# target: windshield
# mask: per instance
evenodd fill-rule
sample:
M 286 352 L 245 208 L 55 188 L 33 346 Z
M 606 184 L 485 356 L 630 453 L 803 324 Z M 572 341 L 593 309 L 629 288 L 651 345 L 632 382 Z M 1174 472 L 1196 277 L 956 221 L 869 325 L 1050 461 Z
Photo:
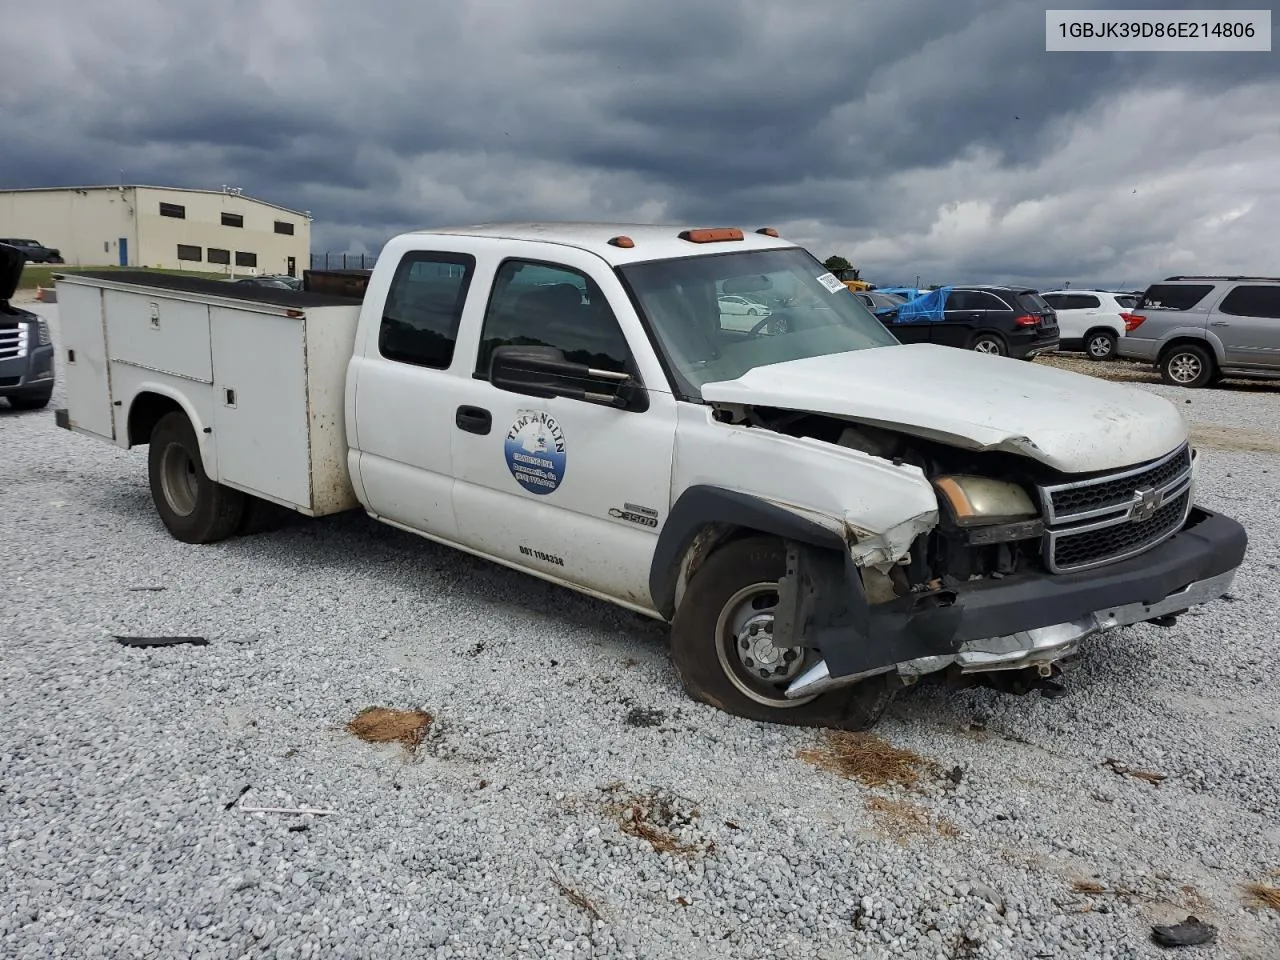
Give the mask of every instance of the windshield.
M 627 265 L 618 269 L 630 287 L 684 396 L 699 397 L 702 384 L 738 378 L 754 367 L 899 343 L 853 294 L 806 251 L 793 248 L 700 256 Z M 744 311 L 740 299 L 750 302 Z

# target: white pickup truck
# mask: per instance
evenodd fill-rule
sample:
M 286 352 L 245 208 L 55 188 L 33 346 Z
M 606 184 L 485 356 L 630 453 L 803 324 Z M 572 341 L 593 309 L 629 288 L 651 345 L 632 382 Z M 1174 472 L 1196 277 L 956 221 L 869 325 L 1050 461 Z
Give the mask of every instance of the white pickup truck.
M 738 715 L 778 722 L 864 728 L 874 723 L 896 691 L 928 672 L 984 673 L 999 680 L 1053 675 L 1090 635 L 1135 622 L 1169 623 L 1181 611 L 1224 595 L 1247 550 L 1242 526 L 1194 504 L 1196 457 L 1178 409 L 1157 396 L 1052 368 L 928 344 L 902 345 L 809 253 L 770 230 L 553 223 L 486 225 L 403 234 L 390 242 L 351 296 L 248 288 L 190 278 L 110 272 L 61 275 L 57 283 L 68 408 L 57 411 L 58 425 L 126 447 L 148 444 L 151 491 L 161 520 L 176 539 L 201 544 L 237 534 L 250 505 L 268 501 L 314 517 L 360 507 L 375 519 L 669 622 L 673 660 L 689 695 Z M 720 296 L 747 296 L 769 308 L 751 325 L 720 313 Z

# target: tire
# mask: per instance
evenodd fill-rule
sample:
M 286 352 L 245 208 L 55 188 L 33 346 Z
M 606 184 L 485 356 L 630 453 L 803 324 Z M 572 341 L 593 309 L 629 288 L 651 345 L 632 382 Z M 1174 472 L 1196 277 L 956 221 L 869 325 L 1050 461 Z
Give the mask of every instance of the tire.
M 1008 349 L 1003 339 L 995 334 L 981 334 L 974 339 L 970 345 L 970 349 L 977 352 L 1001 356 L 1008 356 Z
M 754 318 L 759 316 L 758 310 L 752 308 L 747 311 L 747 315 Z
M 52 388 L 49 391 L 41 394 L 15 395 L 7 397 L 12 408 L 21 411 L 31 411 L 45 408 L 50 402 L 52 395 Z
M 785 700 L 779 691 L 768 691 L 762 680 L 748 681 L 747 654 L 738 655 L 732 631 L 735 612 L 769 621 L 762 634 L 771 629 L 772 616 L 762 611 L 752 615 L 750 597 L 765 598 L 785 572 L 785 551 L 780 541 L 772 538 L 754 537 L 729 543 L 712 554 L 694 575 L 671 625 L 671 655 L 686 692 L 692 698 L 746 719 L 798 726 L 821 726 L 849 730 L 866 730 L 876 723 L 902 686 L 895 674 L 886 674 L 807 699 Z M 787 670 L 783 684 L 803 671 L 816 653 L 785 663 L 769 643 L 766 647 L 775 670 Z M 754 689 L 755 697 L 743 690 Z
M 1161 356 L 1158 367 L 1162 380 L 1167 384 L 1189 388 L 1200 388 L 1209 384 L 1215 375 L 1216 365 L 1213 357 L 1207 349 L 1194 344 L 1184 344 L 1169 349 Z
M 175 410 L 161 418 L 152 431 L 149 440 L 148 459 L 150 486 L 154 503 L 164 525 L 175 539 L 188 543 L 210 543 L 226 539 L 236 532 L 245 511 L 245 494 L 212 481 L 204 470 L 196 434 L 185 414 Z
M 1103 328 L 1088 331 L 1083 339 L 1084 352 L 1089 359 L 1095 361 L 1104 361 L 1114 359 L 1116 354 L 1118 339 L 1113 331 Z

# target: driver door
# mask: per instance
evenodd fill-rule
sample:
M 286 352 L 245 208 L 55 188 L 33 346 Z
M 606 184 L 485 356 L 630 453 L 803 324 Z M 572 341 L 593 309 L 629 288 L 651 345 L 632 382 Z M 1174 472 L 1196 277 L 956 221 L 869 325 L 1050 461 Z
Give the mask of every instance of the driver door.
M 649 377 L 647 410 L 630 410 L 566 396 L 540 398 L 493 386 L 489 364 L 496 347 L 507 345 L 555 348 L 569 361 L 643 380 L 643 369 L 611 305 L 629 305 L 620 283 L 589 254 L 559 246 L 531 244 L 521 246 L 522 256 L 499 263 L 477 343 L 470 344 L 475 373 L 461 384 L 453 446 L 456 476 L 454 504 L 458 525 L 468 543 L 486 554 L 646 610 L 652 609 L 648 581 L 650 563 L 669 501 L 676 422 L 675 402 L 665 385 Z M 637 332 L 640 324 L 632 311 L 627 318 Z

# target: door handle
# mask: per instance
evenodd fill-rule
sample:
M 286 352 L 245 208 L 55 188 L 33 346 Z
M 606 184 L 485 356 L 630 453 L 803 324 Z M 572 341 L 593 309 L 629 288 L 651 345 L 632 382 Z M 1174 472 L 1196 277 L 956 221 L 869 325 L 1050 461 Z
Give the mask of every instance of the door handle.
M 464 405 L 457 409 L 455 421 L 457 426 L 462 430 L 480 435 L 486 435 L 490 432 L 492 421 L 490 412 L 480 407 Z
M 1220 327 L 1225 326 L 1230 326 L 1229 322 L 1225 321 L 1214 321 L 1209 324 L 1212 326 L 1216 326 Z

